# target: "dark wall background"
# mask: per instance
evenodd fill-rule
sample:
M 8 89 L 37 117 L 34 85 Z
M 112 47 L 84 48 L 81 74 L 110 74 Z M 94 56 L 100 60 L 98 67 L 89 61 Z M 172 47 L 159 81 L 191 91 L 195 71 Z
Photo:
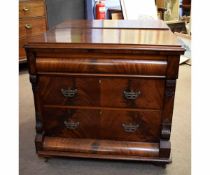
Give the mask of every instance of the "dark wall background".
M 48 23 L 49 29 L 55 25 L 60 23 L 68 19 L 85 19 L 86 0 L 46 0 L 47 10 L 48 19 Z
M 95 2 L 95 0 L 85 0 L 86 4 L 85 2 L 86 8 L 86 19 L 90 20 L 94 19 L 93 11 L 93 7 Z
M 95 1 L 97 0 L 85 0 L 86 4 L 86 18 L 91 20 L 94 19 L 93 8 L 95 4 Z M 110 7 L 120 7 L 120 1 L 118 0 L 107 0 L 105 1 L 106 9 L 106 18 L 108 18 L 107 9 Z

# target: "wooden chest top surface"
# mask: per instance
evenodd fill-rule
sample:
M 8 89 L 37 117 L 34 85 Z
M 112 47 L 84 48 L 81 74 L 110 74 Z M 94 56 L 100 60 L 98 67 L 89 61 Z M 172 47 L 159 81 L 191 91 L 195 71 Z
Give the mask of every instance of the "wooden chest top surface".
M 166 24 L 162 21 L 158 20 L 135 21 L 123 20 L 102 20 L 104 21 L 96 20 L 91 21 L 85 20 L 77 20 L 75 21 L 66 21 L 56 26 L 50 30 L 35 38 L 31 38 L 28 42 L 27 47 L 34 47 L 32 46 L 41 47 L 58 47 L 70 48 L 73 47 L 89 47 L 94 45 L 98 47 L 102 47 L 106 46 L 107 49 L 112 48 L 116 48 L 134 47 L 138 49 L 143 47 L 147 47 L 159 49 L 167 48 L 169 50 L 184 51 L 177 39 L 169 29 Z

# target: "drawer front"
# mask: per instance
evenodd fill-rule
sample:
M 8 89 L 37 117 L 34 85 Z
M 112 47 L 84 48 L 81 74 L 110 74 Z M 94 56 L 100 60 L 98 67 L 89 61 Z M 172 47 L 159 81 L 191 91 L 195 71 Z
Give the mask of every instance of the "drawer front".
M 30 17 L 45 16 L 45 5 L 43 1 L 30 1 L 28 2 L 19 2 L 19 17 L 21 18 L 26 17 Z
M 167 61 L 143 60 L 137 60 L 115 59 L 101 59 L 103 58 L 97 59 L 93 59 L 65 58 L 40 58 L 38 59 L 37 60 L 37 71 L 40 72 L 62 72 L 77 73 L 81 73 L 112 74 L 144 75 L 153 76 L 165 76 L 166 74 Z
M 26 59 L 26 55 L 25 50 L 23 47 L 26 42 L 26 38 L 20 38 L 19 41 L 19 59 Z
M 33 18 L 29 19 L 20 19 L 19 26 L 19 36 L 22 37 L 35 35 L 40 34 L 46 31 L 46 23 L 45 18 Z
M 105 107 L 128 108 L 153 109 L 161 109 L 163 100 L 164 88 L 164 80 L 154 79 L 139 79 L 135 78 L 131 79 L 119 78 L 77 78 L 54 76 L 40 76 L 39 83 L 39 90 L 42 101 L 44 104 L 49 105 L 85 106 Z
M 41 99 L 44 104 L 58 105 L 79 106 L 99 106 L 100 104 L 100 93 L 99 80 L 96 78 L 77 78 L 54 76 L 40 76 L 39 81 L 39 92 Z
M 45 108 L 43 113 L 44 119 L 44 125 L 45 131 L 47 136 L 59 137 L 72 138 L 82 138 L 101 139 L 105 139 L 127 141 L 151 141 L 155 142 L 158 141 L 160 133 L 160 112 L 149 111 L 145 112 L 122 111 L 102 110 L 73 109 Z
M 161 79 L 142 79 L 132 78 L 128 79 L 118 78 L 111 78 L 109 79 L 103 79 L 101 82 L 101 106 L 112 107 L 134 108 L 149 109 L 161 109 L 162 107 L 164 91 L 164 87 L 165 81 Z

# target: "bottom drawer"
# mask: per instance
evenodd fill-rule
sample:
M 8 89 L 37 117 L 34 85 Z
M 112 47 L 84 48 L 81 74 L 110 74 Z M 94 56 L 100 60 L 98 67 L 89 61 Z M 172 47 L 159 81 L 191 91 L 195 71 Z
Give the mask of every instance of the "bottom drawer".
M 104 139 L 124 141 L 146 141 L 155 142 L 159 140 L 160 132 L 160 111 L 125 111 L 109 110 L 75 109 L 47 108 L 45 108 L 43 114 L 44 121 L 44 126 L 45 132 L 47 136 L 61 137 L 70 138 L 79 138 L 100 139 Z
M 135 160 L 141 159 L 142 157 L 146 158 L 153 157 L 158 157 L 159 155 L 159 143 L 139 142 L 114 141 L 110 140 L 106 140 L 84 139 L 74 139 L 70 138 L 50 137 L 45 137 L 43 141 L 43 149 L 38 152 L 38 154 L 46 153 L 48 155 L 54 155 L 79 157 L 98 158 L 118 159 Z

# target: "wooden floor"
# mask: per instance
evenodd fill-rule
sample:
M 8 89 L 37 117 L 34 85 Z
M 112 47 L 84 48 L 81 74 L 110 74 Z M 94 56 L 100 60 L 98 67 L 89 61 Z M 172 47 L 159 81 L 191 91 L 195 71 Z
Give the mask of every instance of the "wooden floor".
M 144 175 L 190 175 L 191 173 L 190 169 L 191 159 L 191 145 L 190 147 L 191 139 L 190 129 L 191 117 L 191 67 L 187 65 L 180 65 L 179 78 L 177 84 L 177 90 L 175 99 L 175 103 L 172 132 L 171 140 L 172 144 L 172 164 L 169 164 L 166 169 L 152 165 L 135 162 L 121 161 L 96 160 L 88 159 L 77 159 L 55 158 L 51 159 L 47 162 L 37 157 L 35 153 L 34 140 L 35 131 L 34 128 L 34 115 L 33 98 L 28 73 L 24 69 L 20 71 L 19 79 L 20 83 L 20 121 L 20 157 L 19 161 L 20 167 L 20 175 L 27 175 L 32 174 L 37 175 L 64 175 L 68 174 L 79 175 L 117 175 L 135 175 L 139 174 Z

